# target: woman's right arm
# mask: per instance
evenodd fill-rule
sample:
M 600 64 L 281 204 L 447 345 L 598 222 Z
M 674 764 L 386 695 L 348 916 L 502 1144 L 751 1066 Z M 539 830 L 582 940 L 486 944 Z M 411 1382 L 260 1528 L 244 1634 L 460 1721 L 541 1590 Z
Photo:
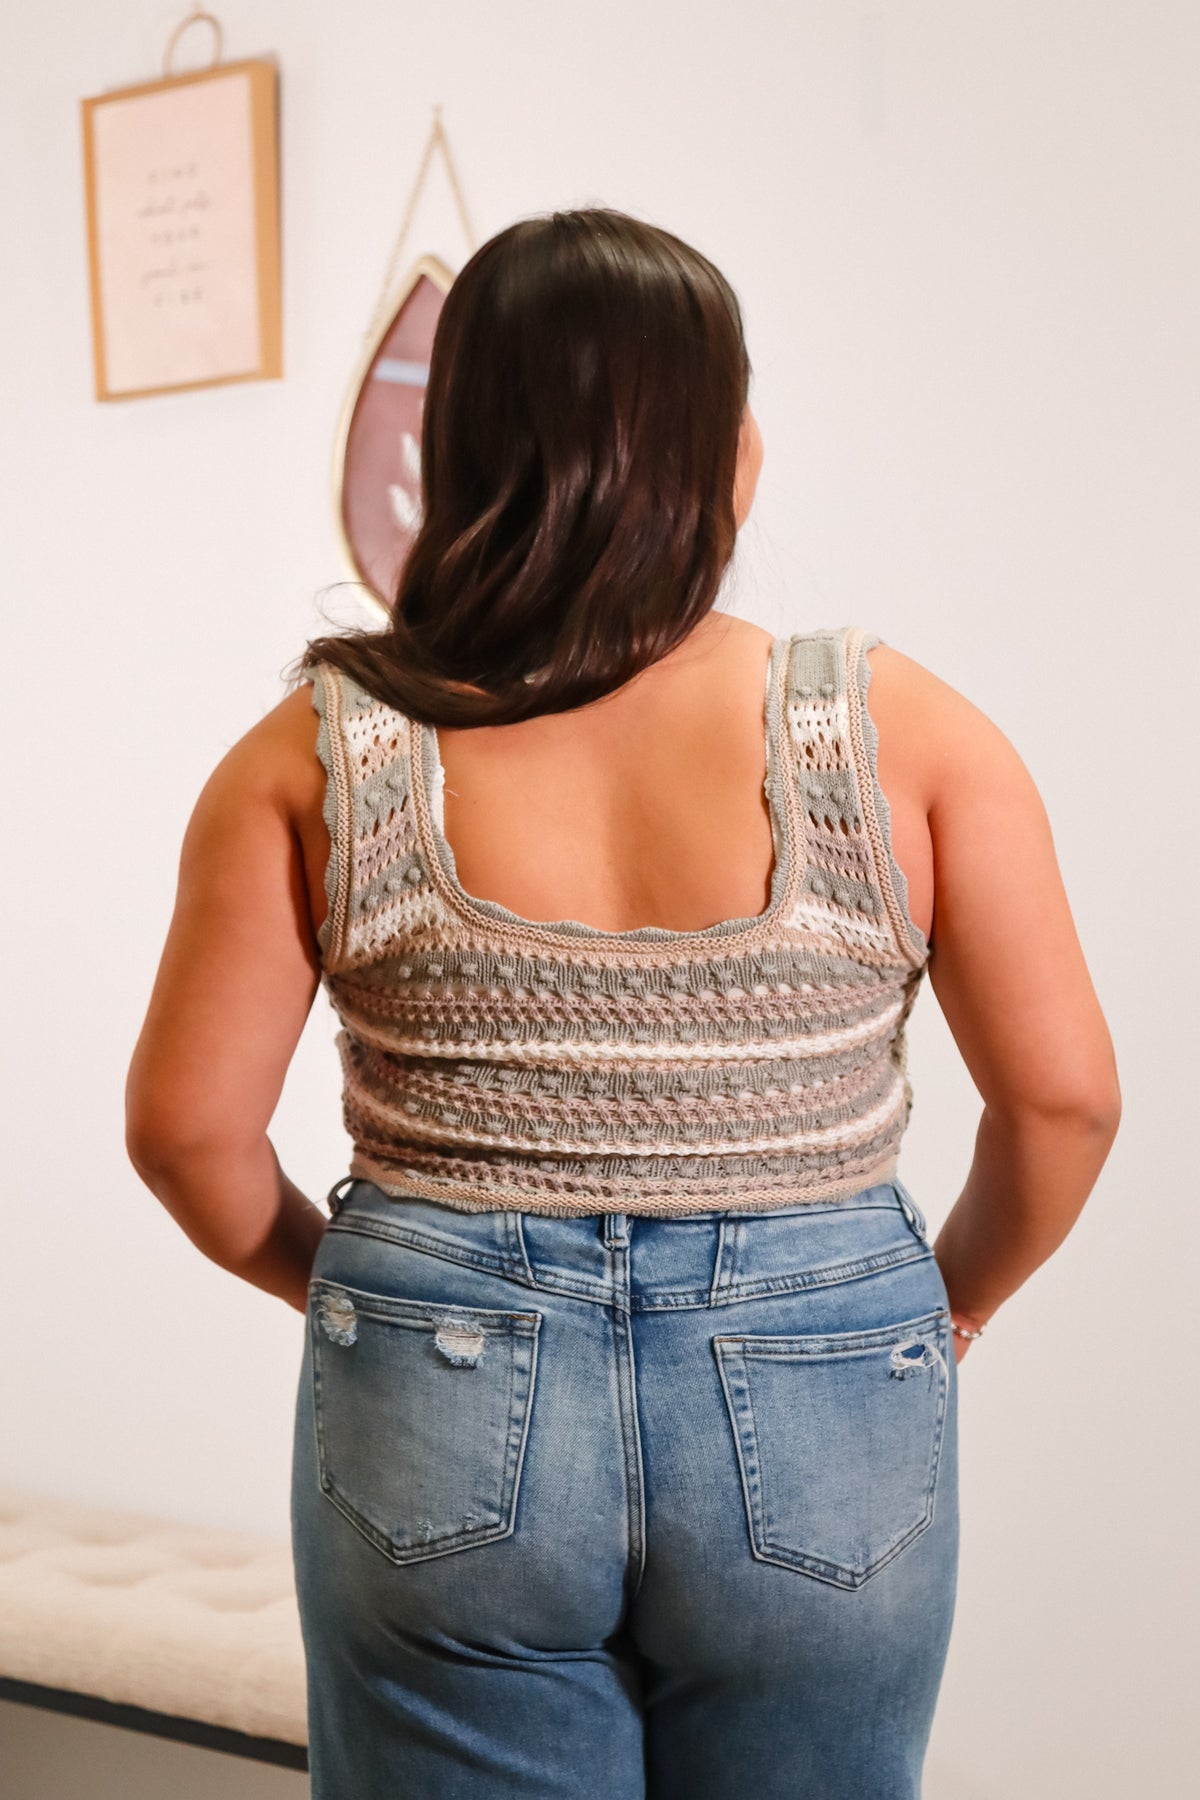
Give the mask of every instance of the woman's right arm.
M 1112 1041 L 1087 968 L 1059 870 L 1047 813 L 1031 775 L 1010 741 L 982 711 L 930 672 L 907 658 L 909 719 L 920 723 L 934 861 L 934 910 L 927 975 L 984 1105 L 969 1177 L 933 1245 L 956 1318 L 971 1329 L 985 1322 L 1064 1241 L 1094 1186 L 1119 1128 L 1121 1097 Z

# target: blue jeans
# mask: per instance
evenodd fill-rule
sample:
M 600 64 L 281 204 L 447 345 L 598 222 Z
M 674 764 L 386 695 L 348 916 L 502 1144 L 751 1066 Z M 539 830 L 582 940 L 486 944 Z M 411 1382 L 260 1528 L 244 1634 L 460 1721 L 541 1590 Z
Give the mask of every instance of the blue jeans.
M 953 1618 L 958 1560 L 956 1374 L 946 1290 L 919 1210 L 900 1181 L 767 1213 L 710 1212 L 662 1220 L 622 1214 L 561 1218 L 511 1210 L 469 1213 L 353 1181 L 336 1207 L 313 1264 L 295 1423 L 291 1535 L 307 1666 L 311 1795 L 325 1800 L 916 1800 Z

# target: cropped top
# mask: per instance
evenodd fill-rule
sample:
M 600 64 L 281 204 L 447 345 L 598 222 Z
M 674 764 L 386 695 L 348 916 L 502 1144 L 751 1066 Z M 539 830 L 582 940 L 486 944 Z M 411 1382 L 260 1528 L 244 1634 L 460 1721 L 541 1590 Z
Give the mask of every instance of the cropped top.
M 431 1199 L 464 1210 L 512 1209 L 560 1216 L 612 1212 L 665 1217 L 712 1210 L 758 1211 L 849 1195 L 893 1178 L 912 1103 L 904 1031 L 930 951 L 908 911 L 907 883 L 892 854 L 889 806 L 877 780 L 877 732 L 866 705 L 874 634 L 850 625 L 774 639 L 765 691 L 765 788 L 776 854 L 766 910 L 690 932 L 650 926 L 612 933 L 571 919 L 537 923 L 462 889 L 445 832 L 437 729 L 384 704 L 327 662 L 311 671 L 331 849 L 324 879 L 330 910 L 318 934 L 324 986 L 338 1019 L 344 1121 L 353 1145 L 349 1171 L 393 1196 Z

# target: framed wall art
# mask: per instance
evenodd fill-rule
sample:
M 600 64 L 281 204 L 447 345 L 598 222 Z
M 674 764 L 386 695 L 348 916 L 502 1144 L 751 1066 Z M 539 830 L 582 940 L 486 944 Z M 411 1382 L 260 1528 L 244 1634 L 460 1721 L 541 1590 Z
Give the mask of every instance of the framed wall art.
M 262 59 L 230 63 L 109 92 L 81 102 L 95 389 L 96 399 L 106 401 L 282 375 L 276 68 Z

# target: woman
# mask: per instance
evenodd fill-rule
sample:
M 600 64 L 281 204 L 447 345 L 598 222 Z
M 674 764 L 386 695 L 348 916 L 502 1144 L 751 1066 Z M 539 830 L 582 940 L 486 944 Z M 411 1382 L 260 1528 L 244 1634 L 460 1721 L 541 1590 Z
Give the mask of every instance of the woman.
M 771 635 L 714 608 L 762 463 L 737 297 L 709 261 L 674 236 L 612 210 L 592 209 L 519 221 L 478 250 L 447 295 L 432 356 L 423 430 L 423 516 L 384 631 L 320 638 L 303 653 L 300 684 L 232 749 L 203 790 L 184 842 L 177 908 L 129 1080 L 128 1148 L 143 1177 L 207 1256 L 307 1314 L 295 1419 L 292 1538 L 308 1667 L 311 1788 L 323 1800 L 604 1796 L 666 1800 L 907 1800 L 916 1795 L 950 1632 L 957 1574 L 957 1364 L 1001 1304 L 1063 1241 L 1105 1162 L 1121 1109 L 1111 1043 L 1077 940 L 1041 800 L 1015 749 L 985 715 L 934 675 L 860 626 Z M 926 970 L 984 1104 L 972 1168 L 934 1245 L 896 1164 L 911 1105 L 904 1026 Z M 280 1170 L 266 1130 L 319 982 L 337 1007 L 352 1158 L 326 1218 Z

